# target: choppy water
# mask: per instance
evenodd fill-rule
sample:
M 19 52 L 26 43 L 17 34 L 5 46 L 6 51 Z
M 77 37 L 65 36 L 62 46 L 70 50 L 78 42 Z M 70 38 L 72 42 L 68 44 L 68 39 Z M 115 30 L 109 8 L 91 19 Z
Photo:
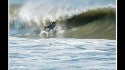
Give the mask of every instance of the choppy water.
M 63 38 L 65 39 L 51 38 L 33 39 L 24 38 L 10 37 L 9 38 L 9 70 L 115 70 L 116 68 L 116 42 L 115 40 L 97 39 L 71 39 Z

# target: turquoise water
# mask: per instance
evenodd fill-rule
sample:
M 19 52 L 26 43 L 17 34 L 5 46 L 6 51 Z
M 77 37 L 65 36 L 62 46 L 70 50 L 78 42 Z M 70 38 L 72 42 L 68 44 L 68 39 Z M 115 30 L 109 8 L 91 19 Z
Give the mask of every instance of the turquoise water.
M 39 39 L 23 38 L 13 37 L 9 37 L 9 70 L 116 70 L 116 42 L 115 40 L 97 39 L 80 39 L 66 38 L 60 39 L 62 38 L 45 38 Z

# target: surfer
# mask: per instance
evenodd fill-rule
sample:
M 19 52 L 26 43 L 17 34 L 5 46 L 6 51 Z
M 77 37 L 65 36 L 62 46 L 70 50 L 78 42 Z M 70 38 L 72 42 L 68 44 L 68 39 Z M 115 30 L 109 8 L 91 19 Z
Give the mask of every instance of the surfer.
M 55 22 L 52 22 L 51 24 L 46 27 L 44 27 L 44 30 L 49 32 L 50 30 L 54 29 L 56 25 Z
M 54 34 L 56 32 L 55 28 L 56 24 L 57 23 L 53 22 L 48 25 L 49 26 L 44 27 L 43 31 L 44 30 L 42 33 L 44 33 L 46 37 L 49 37 L 50 34 Z

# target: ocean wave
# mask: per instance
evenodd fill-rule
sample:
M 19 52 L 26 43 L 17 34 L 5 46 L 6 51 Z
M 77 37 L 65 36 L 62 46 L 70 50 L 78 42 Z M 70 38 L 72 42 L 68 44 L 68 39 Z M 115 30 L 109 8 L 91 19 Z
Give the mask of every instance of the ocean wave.
M 16 34 L 25 35 L 33 35 L 40 34 L 44 27 L 49 25 L 52 22 L 56 22 L 57 33 L 58 32 L 62 32 L 63 34 L 64 35 L 60 37 L 66 37 L 85 38 L 109 38 L 114 39 L 115 37 L 115 22 L 116 24 L 115 17 L 116 16 L 115 9 L 115 0 L 105 0 L 107 1 L 99 0 L 93 0 L 95 1 L 90 0 L 86 1 L 87 0 L 80 1 L 82 0 L 69 0 L 68 2 L 65 0 L 60 1 L 54 0 L 42 0 L 38 1 L 30 0 L 32 1 L 27 1 L 23 4 L 14 4 L 10 5 L 9 10 L 9 23 L 10 35 L 18 35 Z

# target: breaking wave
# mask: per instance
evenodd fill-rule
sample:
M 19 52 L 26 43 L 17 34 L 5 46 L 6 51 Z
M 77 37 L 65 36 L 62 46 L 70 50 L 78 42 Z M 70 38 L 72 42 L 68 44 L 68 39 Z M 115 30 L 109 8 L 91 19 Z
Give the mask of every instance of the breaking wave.
M 48 25 L 52 22 L 56 22 L 56 26 L 57 34 L 53 36 L 55 37 L 59 37 L 78 38 L 101 38 L 105 39 L 106 38 L 111 39 L 115 39 L 116 19 L 115 4 L 116 3 L 115 0 L 37 0 L 39 1 L 32 0 L 28 0 L 22 4 L 10 4 L 9 9 L 9 30 L 10 28 L 9 34 L 13 36 L 19 36 L 17 35 L 23 36 L 35 35 L 39 35 L 42 30 L 43 32 L 43 28 Z

